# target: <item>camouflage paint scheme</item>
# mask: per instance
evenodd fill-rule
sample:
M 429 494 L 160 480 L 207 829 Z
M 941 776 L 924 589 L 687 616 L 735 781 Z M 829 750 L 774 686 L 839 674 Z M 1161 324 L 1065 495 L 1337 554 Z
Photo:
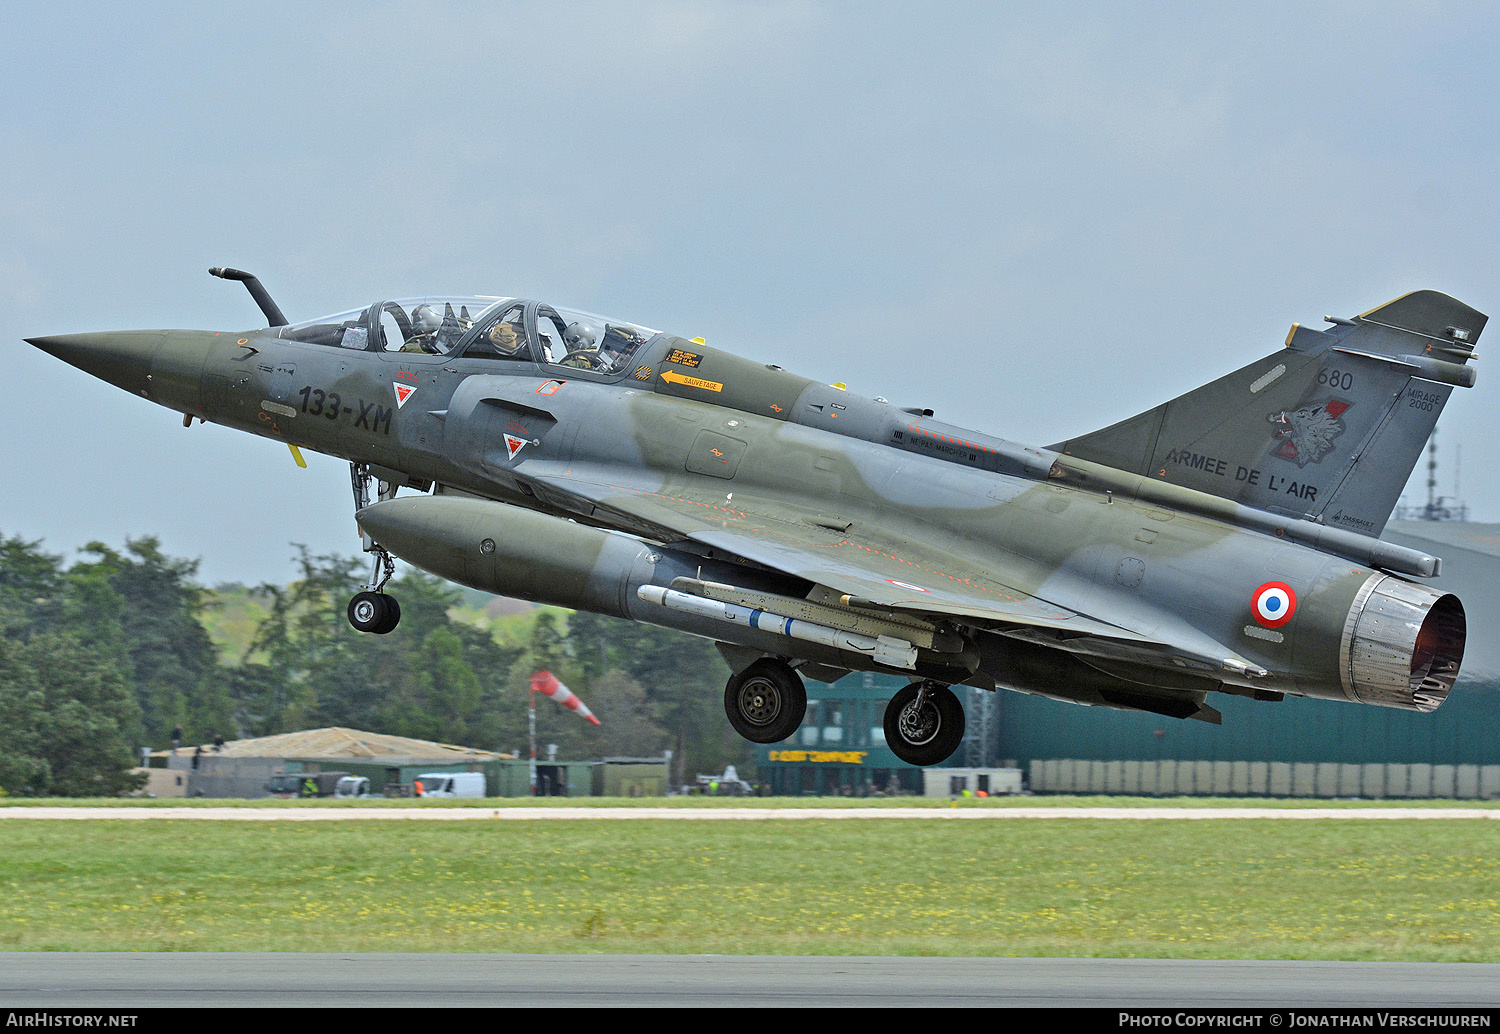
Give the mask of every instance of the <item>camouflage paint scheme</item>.
M 1273 701 L 1287 693 L 1424 710 L 1436 708 L 1456 678 L 1464 635 L 1461 605 L 1411 579 L 1436 574 L 1438 559 L 1377 539 L 1452 387 L 1473 385 L 1472 350 L 1487 317 L 1440 293 L 1420 290 L 1320 332 L 1294 325 L 1282 349 L 1212 383 L 1116 425 L 1042 449 L 1018 445 L 682 338 L 588 315 L 568 324 L 553 307 L 510 299 L 442 299 L 444 331 L 420 335 L 421 300 L 381 303 L 341 319 L 239 332 L 148 331 L 33 338 L 31 343 L 127 390 L 182 413 L 349 460 L 388 486 L 358 517 L 379 546 L 417 566 L 483 590 L 674 627 L 715 639 L 736 672 L 767 656 L 824 680 L 851 670 L 906 671 L 916 680 L 1026 691 L 1086 703 L 1218 721 L 1206 695 L 1217 690 Z M 506 314 L 527 339 L 520 355 L 487 354 L 481 346 Z M 577 327 L 624 344 L 619 355 L 561 346 Z M 767 613 L 817 626 L 817 642 L 752 625 Z

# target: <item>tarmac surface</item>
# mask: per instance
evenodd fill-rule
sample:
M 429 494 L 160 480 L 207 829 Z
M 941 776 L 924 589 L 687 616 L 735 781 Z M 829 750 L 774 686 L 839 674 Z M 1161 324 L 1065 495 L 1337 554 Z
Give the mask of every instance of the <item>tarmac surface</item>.
M 1377 1010 L 1382 1009 L 1469 1009 L 1487 1012 L 1500 1005 L 1500 964 L 997 958 L 611 955 L 216 953 L 47 953 L 0 953 L 0 1013 L 29 1007 L 86 1009 L 288 1007 L 640 1007 L 1076 1007 L 1121 1009 Z M 1298 1025 L 1288 1012 L 1261 1026 Z

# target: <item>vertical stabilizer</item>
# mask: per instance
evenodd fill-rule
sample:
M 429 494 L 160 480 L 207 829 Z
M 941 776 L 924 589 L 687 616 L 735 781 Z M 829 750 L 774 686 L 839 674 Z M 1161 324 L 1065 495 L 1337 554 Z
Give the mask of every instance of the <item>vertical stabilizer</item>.
M 1328 319 L 1334 325 L 1322 332 L 1294 324 L 1281 351 L 1151 410 L 1101 430 L 1052 446 L 1064 453 L 1208 493 L 1271 512 L 1320 520 L 1328 525 L 1375 536 L 1381 533 L 1453 387 L 1472 387 L 1476 371 L 1469 361 L 1488 317 L 1447 295 L 1417 290 L 1351 319 Z

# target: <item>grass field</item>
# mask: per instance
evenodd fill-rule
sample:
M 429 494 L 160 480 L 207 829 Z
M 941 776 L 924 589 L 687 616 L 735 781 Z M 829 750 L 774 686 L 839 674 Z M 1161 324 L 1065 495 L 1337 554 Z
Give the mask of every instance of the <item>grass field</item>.
M 405 820 L 307 823 L 92 819 L 62 822 L 9 818 L 0 823 L 0 950 L 428 951 L 1003 955 L 1455 961 L 1500 961 L 1500 825 L 1472 819 L 1406 821 L 1316 820 L 1115 821 L 1086 819 L 947 822 L 933 820 L 676 822 L 670 820 L 416 823 Z

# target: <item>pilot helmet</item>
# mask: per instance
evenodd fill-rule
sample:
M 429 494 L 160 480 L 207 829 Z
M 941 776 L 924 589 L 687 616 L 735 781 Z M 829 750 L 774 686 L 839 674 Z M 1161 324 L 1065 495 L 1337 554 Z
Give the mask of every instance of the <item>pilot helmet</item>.
M 415 334 L 435 334 L 442 326 L 443 318 L 433 306 L 425 303 L 416 307 L 412 313 L 412 322 Z
M 593 328 L 584 323 L 576 321 L 567 325 L 563 337 L 564 343 L 568 352 L 593 349 L 598 339 L 597 334 Z

